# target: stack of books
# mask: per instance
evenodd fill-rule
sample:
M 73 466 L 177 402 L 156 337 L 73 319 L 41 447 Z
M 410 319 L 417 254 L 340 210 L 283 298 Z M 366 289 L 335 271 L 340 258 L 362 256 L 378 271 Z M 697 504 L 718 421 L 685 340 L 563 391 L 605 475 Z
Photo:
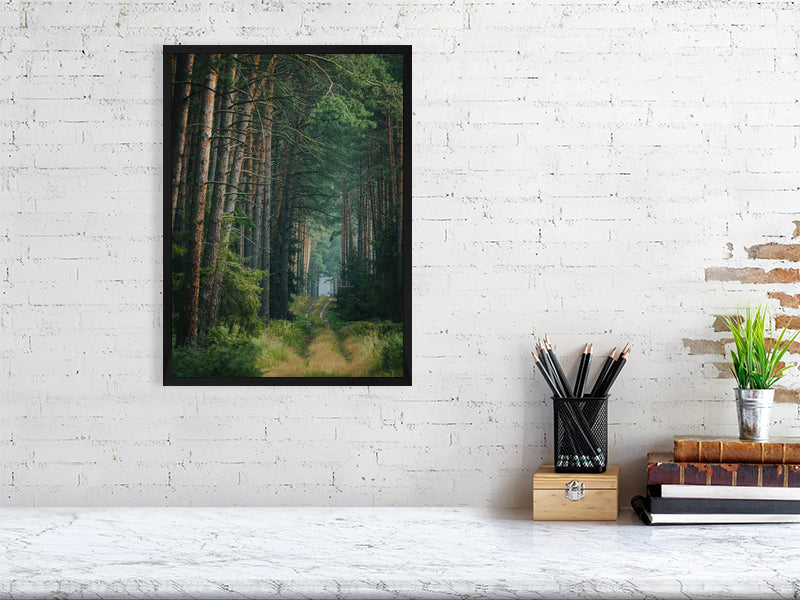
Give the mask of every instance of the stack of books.
M 693 436 L 680 436 L 675 438 L 673 452 L 648 453 L 646 496 L 636 495 L 630 503 L 644 524 L 747 523 L 777 523 L 800 522 L 800 438 L 775 438 L 765 442 L 742 441 L 737 438 L 716 438 Z

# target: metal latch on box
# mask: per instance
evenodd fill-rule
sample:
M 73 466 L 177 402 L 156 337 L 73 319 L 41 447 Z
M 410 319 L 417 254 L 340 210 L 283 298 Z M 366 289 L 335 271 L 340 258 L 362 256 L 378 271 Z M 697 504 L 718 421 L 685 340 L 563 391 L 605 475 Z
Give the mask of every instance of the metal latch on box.
M 584 484 L 576 480 L 574 480 L 565 484 L 565 497 L 572 501 L 578 501 L 584 497 Z

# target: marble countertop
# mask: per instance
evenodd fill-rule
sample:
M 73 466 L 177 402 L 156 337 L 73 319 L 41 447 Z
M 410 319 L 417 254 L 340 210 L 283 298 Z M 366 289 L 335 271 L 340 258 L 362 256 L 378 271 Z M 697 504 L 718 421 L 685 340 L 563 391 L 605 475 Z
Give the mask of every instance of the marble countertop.
M 434 508 L 126 508 L 30 509 L 1 508 L 0 513 L 0 598 L 365 598 L 797 598 L 800 594 L 800 524 L 646 527 L 627 509 L 616 522 L 532 522 L 529 510 L 510 511 Z

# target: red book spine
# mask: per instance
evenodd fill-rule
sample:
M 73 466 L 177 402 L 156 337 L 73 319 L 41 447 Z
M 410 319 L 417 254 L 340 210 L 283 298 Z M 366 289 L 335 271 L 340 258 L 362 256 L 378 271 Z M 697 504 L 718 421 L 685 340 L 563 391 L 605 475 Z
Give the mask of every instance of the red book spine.
M 726 439 L 697 439 L 676 437 L 674 441 L 674 461 L 681 462 L 719 463 L 800 464 L 800 442 L 755 442 Z
M 800 464 L 717 463 L 675 462 L 671 453 L 652 453 L 648 455 L 647 484 L 673 484 L 776 487 L 800 487 Z

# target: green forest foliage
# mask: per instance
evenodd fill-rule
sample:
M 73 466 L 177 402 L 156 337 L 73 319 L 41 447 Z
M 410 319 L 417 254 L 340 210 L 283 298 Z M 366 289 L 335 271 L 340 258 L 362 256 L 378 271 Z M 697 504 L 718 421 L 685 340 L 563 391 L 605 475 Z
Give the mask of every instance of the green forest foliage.
M 234 256 L 229 256 L 229 266 L 223 279 L 220 308 L 220 316 L 219 323 L 232 331 L 238 331 L 242 336 L 253 337 L 262 334 L 264 330 L 264 321 L 258 314 L 260 304 L 261 282 L 267 271 L 248 269 L 241 265 Z
M 262 373 L 257 363 L 261 350 L 260 345 L 247 336 L 242 336 L 242 332 L 225 326 L 221 326 L 208 331 L 202 344 L 195 347 L 178 347 L 173 350 L 172 365 L 173 374 L 178 377 L 259 377 Z
M 388 322 L 379 323 L 362 321 L 350 323 L 339 323 L 336 327 L 342 329 L 346 334 L 364 337 L 371 337 L 373 341 L 373 374 L 378 373 L 384 376 L 398 377 L 403 375 L 403 336 L 401 324 Z
M 396 244 L 396 228 L 393 220 L 380 237 L 374 241 L 379 259 L 373 261 L 363 258 L 357 258 L 342 268 L 342 279 L 348 283 L 340 287 L 336 294 L 337 302 L 334 310 L 344 321 L 356 321 L 372 319 L 402 322 L 402 278 L 398 270 L 402 257 L 398 255 Z

